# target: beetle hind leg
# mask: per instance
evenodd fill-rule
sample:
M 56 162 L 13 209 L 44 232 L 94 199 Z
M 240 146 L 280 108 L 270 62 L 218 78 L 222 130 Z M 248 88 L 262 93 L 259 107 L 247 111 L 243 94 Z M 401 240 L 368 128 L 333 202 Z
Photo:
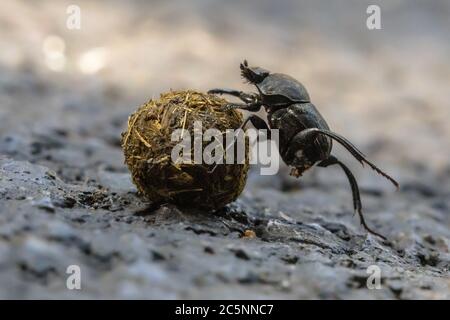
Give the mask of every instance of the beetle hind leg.
M 254 93 L 246 93 L 241 91 L 230 89 L 212 89 L 208 91 L 208 94 L 226 94 L 237 97 L 245 103 L 228 103 L 222 108 L 225 110 L 240 109 L 252 112 L 256 112 L 260 110 L 262 103 L 261 103 L 258 95 Z
M 317 165 L 320 167 L 327 167 L 333 165 L 339 165 L 342 169 L 346 175 L 351 187 L 354 210 L 358 213 L 360 220 L 361 224 L 366 231 L 383 239 L 388 240 L 384 236 L 372 230 L 367 224 L 365 220 L 364 216 L 362 212 L 362 206 L 359 189 L 357 182 L 354 176 L 348 167 L 337 159 L 337 158 L 331 155 L 328 159 L 322 161 Z
M 311 141 L 320 134 L 324 135 L 338 142 L 350 152 L 362 165 L 367 164 L 375 171 L 387 179 L 398 189 L 399 185 L 397 181 L 390 176 L 367 159 L 366 157 L 360 150 L 344 137 L 334 132 L 327 130 L 316 128 L 310 128 L 302 131 L 300 133 L 304 142 Z
M 257 102 L 257 94 L 253 93 L 245 93 L 245 92 L 232 89 L 224 89 L 216 88 L 208 91 L 208 94 L 218 94 L 222 95 L 223 94 L 227 94 L 238 98 L 247 104 Z

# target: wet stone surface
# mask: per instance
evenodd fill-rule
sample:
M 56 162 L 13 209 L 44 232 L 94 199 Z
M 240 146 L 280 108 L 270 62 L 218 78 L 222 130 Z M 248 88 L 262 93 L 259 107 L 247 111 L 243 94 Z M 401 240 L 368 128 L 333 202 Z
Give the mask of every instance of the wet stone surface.
M 448 218 L 449 196 L 441 191 L 410 182 L 399 192 L 363 188 L 363 200 L 369 222 L 389 238 L 389 242 L 365 234 L 350 210 L 350 195 L 344 180 L 330 183 L 319 176 L 308 177 L 304 183 L 292 181 L 282 172 L 274 177 L 260 177 L 257 168 L 253 170 L 243 195 L 234 203 L 215 213 L 192 210 L 168 204 L 157 207 L 139 198 L 124 166 L 120 148 L 103 140 L 97 140 L 91 152 L 84 152 L 90 145 L 49 131 L 48 136 L 33 136 L 27 144 L 25 137 L 18 134 L 2 141 L 0 163 L 0 282 L 2 298 L 36 298 L 41 297 L 78 298 L 358 298 L 449 298 L 449 269 L 450 265 Z M 73 264 L 80 266 L 82 274 L 82 291 L 66 289 L 67 267 Z M 369 265 L 377 265 L 381 270 L 381 290 L 369 290 L 366 285 Z M 91 161 L 95 157 L 105 160 L 93 165 Z

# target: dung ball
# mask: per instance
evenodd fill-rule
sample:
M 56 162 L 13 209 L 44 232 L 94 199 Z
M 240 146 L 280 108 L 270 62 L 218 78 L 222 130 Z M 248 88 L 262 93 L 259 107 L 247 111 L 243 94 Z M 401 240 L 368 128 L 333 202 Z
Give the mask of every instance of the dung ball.
M 182 206 L 213 210 L 218 209 L 235 200 L 240 194 L 245 186 L 249 165 L 248 141 L 246 139 L 245 154 L 243 163 L 224 164 L 207 164 L 203 161 L 187 163 L 172 162 L 172 150 L 181 141 L 173 140 L 172 133 L 177 129 L 181 130 L 181 135 L 189 134 L 194 142 L 194 123 L 200 120 L 202 132 L 208 129 L 216 129 L 225 135 L 226 129 L 237 129 L 243 122 L 242 116 L 238 111 L 232 110 L 224 111 L 222 107 L 228 102 L 223 99 L 214 95 L 188 90 L 186 91 L 172 91 L 161 94 L 159 99 L 153 99 L 141 106 L 129 117 L 127 130 L 122 133 L 122 146 L 125 157 L 125 161 L 131 173 L 133 182 L 142 195 L 152 202 L 158 203 L 165 202 L 172 203 Z M 229 146 L 224 137 L 223 142 L 223 150 L 227 150 Z M 201 144 L 202 152 L 208 143 L 202 140 Z M 193 142 L 190 155 L 194 155 L 195 144 Z

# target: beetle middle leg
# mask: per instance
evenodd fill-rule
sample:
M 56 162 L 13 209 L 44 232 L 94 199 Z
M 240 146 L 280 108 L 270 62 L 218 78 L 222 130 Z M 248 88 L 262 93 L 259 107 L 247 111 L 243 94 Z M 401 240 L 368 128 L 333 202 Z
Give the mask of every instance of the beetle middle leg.
M 266 130 L 266 139 L 269 140 L 271 139 L 271 132 L 269 127 L 265 121 L 263 119 L 256 115 L 250 115 L 242 124 L 238 129 L 244 129 L 248 122 L 251 122 L 256 129 L 261 130 Z M 234 146 L 237 140 L 237 139 L 236 135 L 235 135 L 231 144 L 226 146 L 225 151 L 227 153 L 228 149 Z M 211 173 L 214 172 L 218 165 L 217 163 L 212 169 L 207 172 Z M 258 141 L 259 139 L 259 134 L 257 137 Z
M 263 119 L 256 115 L 251 115 L 243 122 L 239 129 L 243 129 L 246 125 L 250 121 L 255 128 L 255 129 L 262 130 L 266 130 L 266 139 L 269 140 L 271 139 L 271 130 L 267 124 Z
M 330 155 L 328 159 L 322 161 L 317 165 L 320 167 L 327 167 L 333 165 L 338 165 L 342 168 L 346 175 L 351 187 L 352 193 L 353 202 L 354 210 L 359 213 L 360 221 L 363 227 L 370 233 L 380 237 L 386 241 L 386 237 L 370 229 L 365 221 L 362 211 L 362 206 L 359 189 L 357 182 L 354 176 L 348 167 L 340 161 L 334 156 Z

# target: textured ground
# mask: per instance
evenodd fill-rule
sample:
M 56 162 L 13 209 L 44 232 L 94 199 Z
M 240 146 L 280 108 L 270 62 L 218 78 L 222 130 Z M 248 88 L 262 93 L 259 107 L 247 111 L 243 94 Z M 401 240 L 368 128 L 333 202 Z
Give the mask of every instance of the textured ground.
M 222 9 L 217 2 L 206 6 L 201 0 L 192 5 L 136 2 L 130 5 L 80 2 L 86 22 L 78 34 L 64 29 L 65 7 L 51 1 L 29 7 L 25 2 L 5 1 L 8 10 L 0 13 L 0 110 L 0 298 L 403 298 L 450 299 L 450 172 L 449 43 L 443 40 L 450 30 L 448 2 L 415 3 L 400 1 L 385 6 L 383 30 L 373 33 L 365 29 L 365 4 L 348 2 L 352 11 L 315 2 L 283 2 L 276 11 L 269 2 L 241 6 L 236 2 Z M 338 168 L 314 169 L 299 180 L 289 177 L 285 166 L 276 177 L 261 177 L 255 167 L 240 199 L 215 215 L 167 205 L 156 208 L 140 199 L 130 181 L 118 141 L 130 112 L 150 97 L 170 88 L 205 89 L 220 86 L 243 88 L 236 66 L 243 57 L 273 70 L 292 74 L 306 84 L 314 101 L 334 129 L 350 138 L 375 162 L 398 179 L 402 187 L 398 192 L 374 172 L 364 169 L 337 147 L 336 153 L 354 170 L 362 189 L 363 205 L 368 223 L 388 237 L 389 243 L 365 234 L 351 210 L 351 195 L 345 177 Z M 42 63 L 42 41 L 51 33 L 66 39 L 67 69 L 55 74 Z M 78 55 L 99 45 L 110 53 L 103 69 L 92 75 L 81 74 L 76 66 Z M 82 274 L 82 291 L 66 290 L 67 265 L 80 265 Z M 382 269 L 382 290 L 366 289 L 367 267 L 374 264 Z M 246 229 L 255 231 L 255 238 L 241 237 Z

